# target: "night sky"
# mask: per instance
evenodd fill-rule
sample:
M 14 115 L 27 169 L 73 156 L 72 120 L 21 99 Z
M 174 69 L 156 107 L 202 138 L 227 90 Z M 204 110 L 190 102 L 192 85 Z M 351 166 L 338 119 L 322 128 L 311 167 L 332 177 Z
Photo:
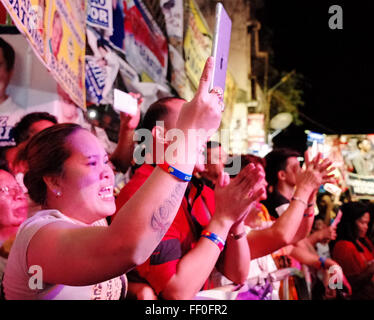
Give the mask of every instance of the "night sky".
M 294 69 L 305 76 L 304 96 L 305 106 L 300 109 L 310 120 L 303 118 L 304 124 L 303 130 L 308 129 L 323 133 L 374 133 L 373 95 L 374 91 L 374 35 L 374 2 L 369 0 L 339 1 L 320 0 L 316 1 L 300 0 L 265 0 L 265 6 L 256 12 L 256 18 L 262 22 L 264 34 L 271 29 L 271 45 L 274 51 L 273 64 L 278 70 L 289 71 Z M 331 16 L 328 12 L 329 7 L 335 4 L 340 5 L 343 10 L 343 30 L 331 30 L 327 24 Z M 291 126 L 288 131 L 296 130 Z

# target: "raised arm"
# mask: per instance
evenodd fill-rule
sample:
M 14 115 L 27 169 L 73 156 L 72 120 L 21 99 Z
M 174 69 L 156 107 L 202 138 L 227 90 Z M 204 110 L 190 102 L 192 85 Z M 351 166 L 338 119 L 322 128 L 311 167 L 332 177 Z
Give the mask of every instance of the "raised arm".
M 253 189 L 250 191 L 253 192 L 252 201 L 247 209 L 247 214 L 234 223 L 229 232 L 227 237 L 225 249 L 219 260 L 217 268 L 220 272 L 233 282 L 237 284 L 244 283 L 248 276 L 249 272 L 249 265 L 251 258 L 251 249 L 246 238 L 245 223 L 245 219 L 249 213 L 253 203 L 262 196 L 262 193 L 267 192 L 263 189 L 257 189 L 256 186 L 264 179 L 265 175 L 261 167 L 257 165 L 257 175 L 254 180 Z M 225 193 L 216 196 L 227 203 L 230 203 L 229 199 Z M 218 192 L 219 188 L 217 188 Z
M 310 210 L 311 206 L 307 207 L 311 200 L 315 198 L 315 194 L 321 184 L 330 179 L 329 175 L 331 163 L 328 159 L 321 160 L 318 156 L 312 162 L 308 163 L 306 169 L 301 172 L 297 180 L 295 192 L 288 208 L 274 223 L 271 227 L 261 230 L 253 230 L 248 234 L 247 238 L 251 251 L 252 259 L 264 256 L 277 250 L 287 245 L 295 243 L 306 236 L 310 230 L 314 215 Z
M 155 249 L 173 220 L 181 203 L 187 184 L 157 167 L 148 179 L 134 195 L 118 212 L 116 218 L 109 227 L 82 227 L 60 222 L 52 223 L 42 228 L 34 235 L 29 244 L 27 256 L 28 266 L 35 265 L 41 266 L 43 271 L 43 281 L 54 284 L 81 285 L 89 285 L 121 275 L 135 266 L 144 262 Z M 201 129 L 213 132 L 218 128 L 221 117 L 221 110 L 218 94 L 208 92 L 209 83 L 213 67 L 213 61 L 210 57 L 207 62 L 202 75 L 199 89 L 192 101 L 184 105 L 177 122 L 177 128 L 183 131 L 188 142 L 188 129 Z M 189 163 L 185 159 L 177 161 L 174 167 L 187 174 L 191 174 L 195 163 Z M 188 150 L 191 159 L 195 159 L 200 146 L 195 144 L 196 147 Z M 173 147 L 186 148 L 189 144 L 176 141 Z
M 325 183 L 332 182 L 333 172 L 335 168 L 332 166 L 332 162 L 328 158 L 322 159 L 323 157 L 321 153 L 318 153 L 316 157 L 310 161 L 308 152 L 305 152 L 305 162 L 307 170 L 315 170 L 315 171 L 319 177 L 319 184 L 316 184 L 314 189 L 307 201 L 307 207 L 304 214 L 305 216 L 300 225 L 292 242 L 295 243 L 308 236 L 310 232 L 313 225 L 314 219 L 314 211 L 316 203 L 316 196 L 318 192 L 319 187 Z
M 178 264 L 176 274 L 173 275 L 162 292 L 162 297 L 166 299 L 192 299 L 203 286 L 216 264 L 221 252 L 218 246 L 210 240 L 204 237 L 201 237 L 194 248 L 189 251 L 186 255 L 182 257 Z M 253 199 L 253 193 L 250 192 L 257 180 L 258 171 L 253 165 L 249 165 L 234 179 L 225 187 L 215 186 L 219 189 L 215 192 L 216 206 L 216 210 L 206 230 L 210 231 L 229 243 L 228 234 L 234 223 L 239 222 L 245 217 L 249 205 Z M 230 244 L 225 250 L 225 256 L 228 255 L 228 250 L 233 250 L 233 246 L 241 246 L 236 248 L 234 253 L 240 253 L 242 256 L 235 256 L 235 260 L 242 259 L 242 261 L 229 261 L 239 267 L 235 271 L 227 264 L 223 266 L 224 274 L 240 282 L 244 281 L 248 274 L 250 258 L 249 249 L 246 243 L 242 242 L 241 244 Z M 239 275 L 232 275 L 236 272 Z
M 140 107 L 143 101 L 140 94 L 136 94 L 130 93 L 133 97 L 137 99 L 138 103 L 138 109 L 136 115 L 132 115 L 121 112 L 120 115 L 120 128 L 118 140 L 118 143 L 114 152 L 110 155 L 110 159 L 116 168 L 118 170 L 124 173 L 126 173 L 131 164 L 133 156 L 134 146 L 134 136 L 135 130 L 139 124 L 140 116 Z
M 306 237 L 295 245 L 294 245 L 292 250 L 290 256 L 297 260 L 301 263 L 316 269 L 322 269 L 324 272 L 324 282 L 326 293 L 330 291 L 328 284 L 330 278 L 334 277 L 338 277 L 338 279 L 341 279 L 342 283 L 350 296 L 352 292 L 351 286 L 343 272 L 342 267 L 334 260 L 329 258 L 325 259 L 321 259 L 314 247 L 310 243 Z
M 317 242 L 323 242 L 333 240 L 335 240 L 337 235 L 336 232 L 336 227 L 334 226 L 328 226 L 330 227 L 326 227 L 320 230 L 315 231 L 308 236 L 307 239 L 311 245 L 315 246 Z

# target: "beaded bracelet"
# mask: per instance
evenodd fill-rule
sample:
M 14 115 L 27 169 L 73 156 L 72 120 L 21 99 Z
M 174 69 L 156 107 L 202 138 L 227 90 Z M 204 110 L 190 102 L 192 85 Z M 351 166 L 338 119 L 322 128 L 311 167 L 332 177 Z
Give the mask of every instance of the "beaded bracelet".
M 303 199 L 296 197 L 292 197 L 291 199 L 292 201 L 296 200 L 294 201 L 299 201 L 303 203 L 307 208 L 308 206 L 308 205 Z
M 158 166 L 166 172 L 169 173 L 174 176 L 180 180 L 185 181 L 187 182 L 191 180 L 192 176 L 184 173 L 181 171 L 171 166 L 168 163 L 164 162 L 166 163 L 158 164 Z
M 208 231 L 207 230 L 203 230 L 205 231 L 202 231 L 201 236 L 206 238 L 212 241 L 213 242 L 219 247 L 220 251 L 223 251 L 225 245 L 225 241 L 216 234 Z

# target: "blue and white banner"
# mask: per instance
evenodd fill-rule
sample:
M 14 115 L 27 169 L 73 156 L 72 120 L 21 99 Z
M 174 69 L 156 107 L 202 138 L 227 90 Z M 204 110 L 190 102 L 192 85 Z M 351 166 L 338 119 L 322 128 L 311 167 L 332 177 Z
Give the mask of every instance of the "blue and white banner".
M 91 102 L 95 104 L 99 104 L 103 98 L 103 90 L 105 86 L 106 78 L 106 72 L 105 68 L 98 63 L 94 57 L 90 56 L 86 56 L 86 77 L 85 81 L 86 87 L 87 101 Z
M 112 0 L 88 0 L 87 17 L 87 24 L 88 24 L 96 28 L 106 29 L 111 34 L 113 30 L 113 13 Z
M 348 185 L 351 195 L 355 200 L 366 199 L 374 199 L 374 176 L 364 176 L 352 173 L 348 173 L 347 185 Z

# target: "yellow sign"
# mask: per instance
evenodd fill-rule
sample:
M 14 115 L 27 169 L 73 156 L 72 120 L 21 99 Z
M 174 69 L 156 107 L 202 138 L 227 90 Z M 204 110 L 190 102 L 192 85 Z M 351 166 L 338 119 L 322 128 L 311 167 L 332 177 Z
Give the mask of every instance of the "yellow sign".
M 212 36 L 194 0 L 189 0 L 188 24 L 184 40 L 185 64 L 186 74 L 195 88 L 199 87 L 198 86 L 202 71 L 204 67 L 206 60 L 211 54 L 212 40 Z
M 25 35 L 37 55 L 56 80 L 78 106 L 85 108 L 85 85 L 84 81 L 85 77 L 85 21 L 86 17 L 85 12 L 85 0 L 68 1 L 62 0 L 53 0 L 49 1 L 39 0 L 1 0 L 20 32 Z

